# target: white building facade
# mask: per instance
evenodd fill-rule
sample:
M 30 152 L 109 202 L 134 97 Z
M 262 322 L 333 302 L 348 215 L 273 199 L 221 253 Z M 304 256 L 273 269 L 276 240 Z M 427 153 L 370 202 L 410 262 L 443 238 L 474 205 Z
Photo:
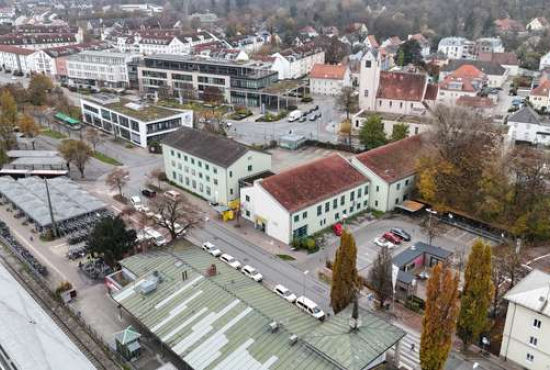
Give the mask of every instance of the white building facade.
M 193 127 L 193 110 L 177 111 L 141 103 L 125 101 L 112 94 L 100 93 L 81 100 L 80 106 L 84 123 L 88 124 L 110 134 L 132 143 L 138 146 L 146 148 L 157 143 L 170 134 L 176 131 L 181 127 Z
M 438 52 L 442 53 L 450 59 L 469 59 L 473 58 L 474 54 L 474 43 L 466 38 L 460 37 L 446 37 L 441 39 L 438 45 Z
M 504 298 L 508 301 L 508 306 L 500 354 L 506 361 L 511 361 L 525 369 L 534 370 L 547 370 L 550 365 L 550 305 L 548 301 L 550 294 L 550 275 L 539 270 L 534 270 L 506 294 Z
M 338 96 L 342 90 L 343 87 L 352 87 L 351 73 L 348 67 L 344 65 L 320 65 L 316 64 L 313 68 L 310 74 L 310 92 L 313 94 Z
M 315 64 L 325 64 L 325 52 L 321 50 L 316 50 L 309 53 L 298 55 L 299 54 L 283 55 L 277 53 L 273 55 L 275 59 L 271 67 L 271 69 L 278 72 L 279 78 L 280 80 L 287 79 L 298 79 L 310 73 Z

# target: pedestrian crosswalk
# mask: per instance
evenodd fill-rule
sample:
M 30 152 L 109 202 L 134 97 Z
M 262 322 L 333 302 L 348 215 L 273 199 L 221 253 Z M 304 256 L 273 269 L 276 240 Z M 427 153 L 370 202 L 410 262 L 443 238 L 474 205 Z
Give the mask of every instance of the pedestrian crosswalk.
M 419 356 L 420 344 L 420 338 L 417 336 L 408 332 L 407 332 L 406 336 L 401 340 L 400 355 L 399 367 L 409 370 L 416 370 L 420 369 L 420 360 Z

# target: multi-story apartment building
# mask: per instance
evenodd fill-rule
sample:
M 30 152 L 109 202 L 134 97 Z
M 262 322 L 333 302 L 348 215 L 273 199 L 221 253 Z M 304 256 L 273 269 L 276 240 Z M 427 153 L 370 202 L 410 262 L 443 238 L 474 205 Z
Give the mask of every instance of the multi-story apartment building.
M 33 50 L 27 49 L 16 46 L 6 45 L 0 45 L 0 66 L 4 70 L 13 72 L 18 71 L 25 74 L 28 74 L 34 70 L 33 55 L 36 52 Z
M 441 39 L 438 45 L 438 52 L 445 54 L 449 59 L 473 59 L 475 52 L 475 43 L 463 37 L 446 37 Z
M 352 87 L 351 73 L 347 65 L 335 65 L 315 64 L 310 74 L 310 91 L 312 94 L 331 95 L 339 95 L 343 87 Z
M 336 154 L 266 178 L 257 180 L 250 187 L 242 188 L 240 201 L 242 205 L 241 214 L 255 224 L 257 228 L 274 238 L 288 244 L 295 238 L 302 238 L 324 229 L 338 222 L 344 222 L 346 218 L 367 209 L 369 204 L 369 179 L 365 176 L 344 158 Z
M 256 62 L 240 62 L 224 59 L 206 58 L 198 56 L 178 55 L 156 55 L 145 57 L 143 61 L 138 68 L 138 78 L 141 91 L 152 92 L 162 89 L 168 90 L 170 94 L 201 100 L 204 96 L 205 91 L 217 89 L 226 101 L 235 104 L 250 106 L 259 106 L 270 98 L 262 94 L 262 90 L 277 81 L 277 73 L 266 68 L 259 67 Z
M 550 364 L 550 275 L 539 270 L 534 270 L 507 293 L 504 298 L 508 301 L 508 306 L 503 334 L 500 356 L 507 360 L 514 362 L 522 368 L 532 370 L 547 370 Z
M 277 71 L 280 79 L 297 79 L 309 74 L 315 64 L 325 64 L 325 53 L 323 49 L 316 47 L 313 43 L 285 50 L 282 51 L 273 55 L 274 60 L 271 68 L 275 71 Z
M 232 201 L 239 198 L 239 181 L 271 170 L 271 155 L 265 152 L 257 150 L 222 136 L 195 129 L 183 127 L 166 138 L 162 143 L 165 171 L 168 179 L 179 186 L 200 196 L 212 202 L 227 204 Z
M 130 82 L 128 67 L 130 63 L 135 62 L 139 59 L 139 55 L 133 54 L 122 53 L 111 50 L 98 51 L 90 50 L 69 57 L 67 63 L 68 76 L 71 82 L 76 85 L 116 88 L 125 88 L 129 86 Z
M 80 29 L 75 33 L 53 33 L 49 32 L 45 33 L 13 33 L 2 35 L 0 37 L 0 44 L 15 46 L 17 46 L 28 49 L 37 50 L 48 48 L 72 45 L 81 43 L 83 39 L 82 29 Z
M 193 123 L 193 110 L 173 110 L 141 102 L 133 102 L 119 98 L 116 94 L 100 93 L 81 99 L 81 109 L 84 122 L 111 134 L 145 148 L 160 141 L 167 136 L 183 126 L 192 127 Z

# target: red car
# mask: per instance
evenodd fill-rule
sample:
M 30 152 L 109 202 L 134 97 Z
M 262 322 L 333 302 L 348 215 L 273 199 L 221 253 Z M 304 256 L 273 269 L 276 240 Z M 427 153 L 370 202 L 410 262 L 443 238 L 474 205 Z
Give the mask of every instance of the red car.
M 336 236 L 341 236 L 343 231 L 343 227 L 342 224 L 338 223 L 333 226 L 333 230 Z
M 402 241 L 402 239 L 390 232 L 385 232 L 382 237 L 387 240 L 395 244 L 400 244 Z

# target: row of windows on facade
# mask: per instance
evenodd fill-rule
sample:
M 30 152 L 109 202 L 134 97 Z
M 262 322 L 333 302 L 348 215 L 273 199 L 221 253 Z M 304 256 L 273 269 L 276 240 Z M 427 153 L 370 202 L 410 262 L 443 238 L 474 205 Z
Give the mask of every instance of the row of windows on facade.
M 529 341 L 529 345 L 533 347 L 537 347 L 538 345 L 538 338 L 533 336 L 530 336 Z M 533 327 L 537 329 L 540 329 L 542 324 L 541 320 L 535 318 L 533 321 Z M 526 361 L 532 363 L 534 360 L 534 355 L 530 353 L 526 353 Z
M 196 163 L 199 168 L 203 168 L 203 163 L 202 161 L 197 159 L 196 162 L 194 157 L 188 157 L 187 155 L 183 155 L 183 158 L 185 162 L 190 162 L 193 166 Z M 210 165 L 208 163 L 204 163 L 204 167 L 205 171 L 210 169 Z M 176 156 L 176 152 L 172 149 L 170 151 L 171 156 L 174 157 Z M 217 175 L 217 168 L 213 166 L 212 167 L 213 173 Z M 182 158 L 182 154 L 178 152 L 177 154 L 177 158 L 180 159 Z M 172 161 L 172 166 L 175 167 L 175 161 Z M 229 171 L 230 177 L 232 177 L 232 171 Z
M 194 190 L 198 190 L 201 193 L 206 193 L 206 195 L 210 196 L 211 194 L 211 188 L 209 185 L 205 185 L 199 182 L 197 184 L 197 181 L 186 176 L 185 178 L 181 175 L 183 174 L 177 174 L 174 170 L 172 173 L 172 178 L 182 184 L 185 182 L 185 186 Z M 230 195 L 233 195 L 233 189 L 230 189 Z M 217 185 L 217 181 L 218 180 L 214 179 L 214 185 Z

